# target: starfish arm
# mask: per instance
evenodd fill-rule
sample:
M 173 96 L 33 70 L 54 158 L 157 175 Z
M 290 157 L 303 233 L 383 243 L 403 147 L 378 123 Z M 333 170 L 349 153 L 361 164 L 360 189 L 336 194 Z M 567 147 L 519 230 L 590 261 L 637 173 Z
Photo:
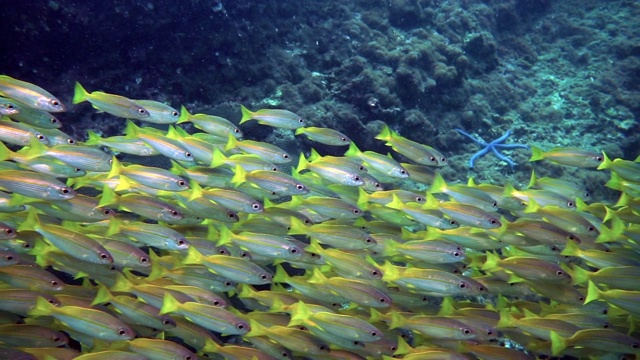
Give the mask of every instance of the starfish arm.
M 515 164 L 510 158 L 503 154 L 498 151 L 499 150 L 494 147 L 491 147 L 491 149 L 494 155 L 501 160 L 507 162 L 513 170 Z
M 504 135 L 496 139 L 491 142 L 492 145 L 496 145 L 501 143 L 505 141 L 510 135 L 510 130 L 507 130 Z
M 481 138 L 477 138 L 464 131 L 460 129 L 456 128 L 455 130 L 459 132 L 460 134 L 465 136 L 475 142 L 482 146 L 487 146 L 488 144 Z
M 475 153 L 471 158 L 469 162 L 469 166 L 472 170 L 473 169 L 475 165 L 475 161 L 479 158 L 485 155 L 490 151 L 491 151 L 491 148 L 487 146 L 481 150 Z
M 494 144 L 494 147 L 505 150 L 510 149 L 521 148 L 525 149 L 529 149 L 531 148 L 527 145 L 521 144 Z

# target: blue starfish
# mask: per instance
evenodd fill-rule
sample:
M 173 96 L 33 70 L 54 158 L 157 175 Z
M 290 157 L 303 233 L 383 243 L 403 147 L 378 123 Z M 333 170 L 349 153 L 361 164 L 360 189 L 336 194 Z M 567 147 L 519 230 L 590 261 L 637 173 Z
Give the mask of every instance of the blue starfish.
M 508 157 L 500 152 L 500 150 L 506 150 L 520 148 L 529 149 L 529 145 L 517 144 L 502 144 L 510 135 L 510 130 L 500 137 L 488 143 L 479 137 L 475 137 L 460 129 L 455 129 L 461 134 L 467 137 L 484 148 L 474 154 L 469 161 L 469 166 L 472 170 L 477 159 L 491 152 L 499 159 L 508 163 L 512 169 L 513 169 L 516 164 Z

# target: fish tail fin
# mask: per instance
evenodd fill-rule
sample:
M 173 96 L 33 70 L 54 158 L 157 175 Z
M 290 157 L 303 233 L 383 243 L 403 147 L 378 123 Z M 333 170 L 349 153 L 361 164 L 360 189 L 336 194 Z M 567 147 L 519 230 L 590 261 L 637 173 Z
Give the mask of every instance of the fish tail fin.
M 344 156 L 347 157 L 356 157 L 361 154 L 362 154 L 361 150 L 357 147 L 355 143 L 353 141 L 349 143 L 349 149 L 345 152 Z
M 283 283 L 287 283 L 289 280 L 289 276 L 281 265 L 277 265 L 275 274 L 273 277 L 272 281 L 274 282 Z
M 74 94 L 72 102 L 73 104 L 77 104 L 88 100 L 88 98 L 89 94 L 79 82 L 76 82 L 75 85 L 74 90 Z
M 221 166 L 225 164 L 228 158 L 217 148 L 215 148 L 212 155 L 212 160 L 210 164 L 210 168 L 215 168 Z
M 400 270 L 390 262 L 388 260 L 384 260 L 386 261 L 382 267 L 383 275 L 382 280 L 386 282 L 392 282 L 400 278 L 401 277 Z
M 567 347 L 566 341 L 567 340 L 563 338 L 556 332 L 552 330 L 551 332 L 550 330 L 550 338 L 552 346 L 552 355 L 556 356 L 557 355 L 563 350 Z
M 240 124 L 242 124 L 247 121 L 252 120 L 254 114 L 243 105 L 241 105 L 242 118 L 241 119 L 239 123 Z
M 496 268 L 498 266 L 498 262 L 500 259 L 499 255 L 495 253 L 491 252 L 487 252 L 486 255 L 486 260 L 483 265 L 482 264 L 481 270 L 488 270 Z
M 163 299 L 163 303 L 161 308 L 159 311 L 159 315 L 161 315 L 169 313 L 174 312 L 178 309 L 180 304 L 178 300 L 173 297 L 172 295 L 167 292 L 166 292 Z
M 291 319 L 288 325 L 289 327 L 299 325 L 303 325 L 305 320 L 306 320 L 311 316 L 311 312 L 304 302 L 300 301 L 293 306 L 293 311 L 291 314 Z
M 222 226 L 219 231 L 218 240 L 216 244 L 216 246 L 221 246 L 232 243 L 232 237 L 233 233 L 226 226 Z
M 238 143 L 238 139 L 237 139 L 231 134 L 228 135 L 228 140 L 224 148 L 224 151 L 228 151 L 233 149 L 237 147 Z
M 188 248 L 187 256 L 182 260 L 181 265 L 200 264 L 203 257 L 203 255 L 194 247 L 192 246 Z
M 398 328 L 403 326 L 406 322 L 405 318 L 398 312 L 396 311 L 392 311 L 391 314 L 391 321 L 389 325 L 389 329 L 393 329 Z
M 296 172 L 300 172 L 303 170 L 308 169 L 309 163 L 309 162 L 305 157 L 302 153 L 299 159 L 299 163 L 296 169 Z
M 584 283 L 588 281 L 590 272 L 578 266 L 574 266 L 572 269 L 572 284 L 575 285 L 579 285 Z
M 439 172 L 436 172 L 432 183 L 428 191 L 430 193 L 441 193 L 446 192 L 447 186 L 446 182 L 442 176 Z
M 113 298 L 112 294 L 109 291 L 106 286 L 102 285 L 100 285 L 98 289 L 98 291 L 91 305 L 92 306 L 104 303 L 110 302 Z
M 91 130 L 87 130 L 88 139 L 85 141 L 84 145 L 91 146 L 100 145 L 102 139 L 98 134 Z
M 35 307 L 28 312 L 29 317 L 30 316 L 44 316 L 51 315 L 52 311 L 55 306 L 47 301 L 45 298 L 39 296 L 38 298 L 37 296 Z
M 178 119 L 177 124 L 178 124 L 190 121 L 190 117 L 193 115 L 189 113 L 185 106 L 181 106 L 180 115 Z
M 601 299 L 600 298 L 601 291 L 597 288 L 597 286 L 591 281 L 589 281 L 588 285 L 587 296 L 583 304 L 587 304 L 595 300 Z
M 533 188 L 536 186 L 537 178 L 535 172 L 536 171 L 532 169 L 532 170 L 529 183 L 528 182 L 527 188 Z
M 241 185 L 246 182 L 246 179 L 247 173 L 240 165 L 236 165 L 234 173 L 234 175 L 230 181 L 230 183 L 237 187 Z
M 367 210 L 369 206 L 369 202 L 370 196 L 362 187 L 358 187 L 358 197 L 356 203 L 356 204 L 360 209 Z
M 603 160 L 601 164 L 597 167 L 597 170 L 602 170 L 611 168 L 613 161 L 610 160 L 604 151 L 602 152 L 603 156 Z
M 290 219 L 289 230 L 287 234 L 290 235 L 300 235 L 307 234 L 308 232 L 308 228 L 301 220 L 296 217 L 292 216 Z
M 531 157 L 529 160 L 530 162 L 539 161 L 544 159 L 544 151 L 540 148 L 537 147 L 533 145 L 531 145 L 532 156 Z
M 392 133 L 389 127 L 385 124 L 381 131 L 380 132 L 375 138 L 376 139 L 384 141 L 389 141 L 393 138 Z
M 266 327 L 262 325 L 257 321 L 253 319 L 249 319 L 249 325 L 251 330 L 246 334 L 243 336 L 250 337 L 265 336 L 268 334 L 267 329 Z
M 10 149 L 5 146 L 4 143 L 0 142 L 0 161 L 3 161 L 11 158 L 13 153 Z

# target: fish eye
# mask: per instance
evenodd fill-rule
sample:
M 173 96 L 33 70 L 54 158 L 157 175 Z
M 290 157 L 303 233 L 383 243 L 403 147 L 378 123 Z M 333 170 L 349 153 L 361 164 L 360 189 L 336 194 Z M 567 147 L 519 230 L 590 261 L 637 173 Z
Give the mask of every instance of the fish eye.
M 365 171 L 366 169 L 363 165 L 359 165 L 358 168 L 359 171 Z
M 69 138 L 68 140 L 67 138 L 67 143 L 71 145 L 74 145 L 76 143 L 74 139 Z
M 142 263 L 146 263 L 150 260 L 146 257 L 142 257 L 138 260 Z
M 490 224 L 494 225 L 499 223 L 497 219 L 493 218 L 489 220 Z
M 455 257 L 459 257 L 460 255 L 461 254 L 457 251 L 456 251 L 451 254 Z
M 575 204 L 573 201 L 568 201 L 567 203 L 567 207 L 570 208 L 575 208 L 576 205 Z
M 361 180 L 360 176 L 356 175 L 353 177 L 354 182 L 355 181 L 359 181 Z
M 457 221 L 453 220 L 452 218 L 449 222 L 450 225 L 456 225 L 458 224 Z
M 556 270 L 556 275 L 559 276 L 563 276 L 564 274 L 564 272 L 559 270 L 557 272 Z
M 233 285 L 233 284 L 232 282 L 228 281 L 223 284 L 227 287 L 229 287 Z
M 266 274 L 263 274 L 259 277 L 263 280 L 268 280 L 269 278 L 270 277 Z
M 57 118 L 52 117 L 51 119 L 50 117 L 50 122 L 53 124 L 57 124 L 59 122 Z
M 380 275 L 380 272 L 377 270 L 372 270 L 371 273 L 372 276 L 376 277 Z
M 356 215 L 360 214 L 360 210 L 358 209 L 353 209 L 352 212 L 355 216 Z
M 445 162 L 448 160 L 444 157 L 442 157 L 441 159 L 440 157 L 440 162 Z
M 216 299 L 213 303 L 214 306 L 219 306 L 220 304 L 221 303 L 217 300 Z
M 182 239 L 180 239 L 177 241 L 177 245 L 180 246 L 186 245 L 186 241 Z
M 61 191 L 62 194 L 67 194 L 71 193 L 70 189 L 68 188 L 62 188 Z
M 176 111 L 174 111 L 170 114 L 174 117 L 178 117 L 179 115 L 180 114 Z
M 300 118 L 298 118 L 298 122 L 302 124 L 304 123 L 304 119 Z
M 319 345 L 319 350 L 323 351 L 327 350 L 327 347 L 324 345 Z
M 480 291 L 484 291 L 487 289 L 483 286 L 479 286 L 478 290 Z
M 186 186 L 186 181 L 182 180 L 178 180 L 177 184 L 182 187 L 182 186 Z
M 14 109 L 14 105 L 9 103 L 10 104 L 6 104 L 5 107 L 8 109 Z
M 423 197 L 419 196 L 418 195 L 415 199 L 415 201 L 420 203 L 425 201 Z
M 240 330 L 244 330 L 245 328 L 245 324 L 241 323 L 238 323 L 236 326 L 237 329 Z
M 299 251 L 295 248 L 290 248 L 289 251 L 291 254 L 297 254 L 298 252 Z
M 179 214 L 179 212 L 175 210 L 171 210 L 170 212 L 172 216 L 178 216 Z
M 42 141 L 46 140 L 46 137 L 44 135 L 40 134 L 36 134 L 36 138 L 41 141 Z
M 52 299 L 51 299 L 47 300 L 47 301 L 52 304 L 56 304 L 56 302 Z
M 458 286 L 462 289 L 467 287 L 467 284 L 464 282 L 460 282 Z
M 258 210 L 260 209 L 260 205 L 256 203 L 255 202 L 252 206 L 253 211 L 254 210 Z
M 470 334 L 471 334 L 471 330 L 467 328 L 463 328 L 462 330 L 463 334 L 467 335 Z
M 100 256 L 101 259 L 107 259 L 110 257 L 105 253 L 101 253 Z
M 123 336 L 127 334 L 126 330 L 124 329 L 120 329 L 118 333 L 120 336 Z
M 370 237 L 366 237 L 365 239 L 365 243 L 369 244 L 373 242 L 373 239 Z
M 60 103 L 56 100 L 51 100 L 51 105 L 56 106 L 56 107 L 60 105 Z
M 5 232 L 5 234 L 9 235 L 13 234 L 13 230 L 11 229 L 6 229 Z
M 289 159 L 289 155 L 285 153 L 286 154 L 282 154 L 282 157 L 285 159 Z
M 599 162 L 601 162 L 605 159 L 601 156 L 597 156 L 593 158 L 595 159 L 595 160 Z
M 433 163 L 437 163 L 437 159 L 433 156 L 432 156 L 428 159 Z
M 343 142 L 348 142 L 348 139 L 346 137 L 342 137 L 339 139 Z
M 296 187 L 297 190 L 304 190 L 304 185 L 300 184 L 297 184 Z
M 236 128 L 233 129 L 234 133 L 240 133 L 240 130 Z
M 6 261 L 12 261 L 14 259 L 12 255 L 7 255 L 5 258 Z
M 378 301 L 380 303 L 386 303 L 386 299 L 384 298 L 379 298 Z
M 275 166 L 270 169 L 273 171 L 278 171 L 278 168 Z
M 191 158 L 192 156 L 193 155 L 189 152 L 185 152 L 184 154 L 186 158 Z
M 597 229 L 593 226 L 590 226 L 586 229 L 590 232 L 595 232 L 596 230 Z
M 51 280 L 50 283 L 52 286 L 57 286 L 59 285 L 58 281 L 54 280 Z
M 304 224 L 307 225 L 311 224 L 312 223 L 310 219 L 304 219 Z
M 102 212 L 103 215 L 111 215 L 112 213 L 111 209 L 103 209 Z
M 232 212 L 230 212 L 227 214 L 229 218 L 233 219 L 237 218 L 236 214 Z
M 147 114 L 147 111 L 143 108 L 138 108 L 138 113 L 142 115 Z

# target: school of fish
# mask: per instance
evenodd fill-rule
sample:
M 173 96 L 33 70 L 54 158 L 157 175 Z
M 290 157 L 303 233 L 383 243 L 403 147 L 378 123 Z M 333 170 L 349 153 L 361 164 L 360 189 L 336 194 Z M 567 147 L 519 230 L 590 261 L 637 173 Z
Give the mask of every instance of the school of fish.
M 1 359 L 257 359 L 541 359 L 554 357 L 576 359 L 635 359 L 640 353 L 640 160 L 610 159 L 603 153 L 574 148 L 540 149 L 532 145 L 532 160 L 611 173 L 606 186 L 620 193 L 616 203 L 596 203 L 582 183 L 532 175 L 529 186 L 520 190 L 509 184 L 448 184 L 437 170 L 447 164 L 447 158 L 433 147 L 409 140 L 386 126 L 377 137 L 393 150 L 393 155 L 361 150 L 345 135 L 329 128 L 307 127 L 303 118 L 283 108 L 251 111 L 242 105 L 240 125 L 249 121 L 290 131 L 311 141 L 347 149 L 343 156 L 324 156 L 313 150 L 296 158 L 273 144 L 245 139 L 240 128 L 223 117 L 193 113 L 151 100 L 137 100 L 100 91 L 90 92 L 76 82 L 73 100 L 76 107 L 90 105 L 127 123 L 123 136 L 103 137 L 90 130 L 84 143 L 64 133 L 55 114 L 68 110 L 60 100 L 37 85 L 2 75 L 0 81 L 0 352 Z M 150 166 L 149 157 L 165 157 L 172 163 L 170 169 Z

